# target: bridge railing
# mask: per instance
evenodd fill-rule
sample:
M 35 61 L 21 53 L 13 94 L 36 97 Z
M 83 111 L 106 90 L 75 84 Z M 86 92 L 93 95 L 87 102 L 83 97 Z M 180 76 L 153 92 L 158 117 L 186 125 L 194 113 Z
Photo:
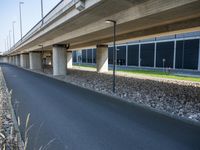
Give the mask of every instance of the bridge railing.
M 14 45 L 10 50 L 11 52 L 13 51 L 22 44 L 29 39 L 35 34 L 39 32 L 41 28 L 45 27 L 47 25 L 58 16 L 63 13 L 63 11 L 67 10 L 77 3 L 80 0 L 72 0 L 68 3 L 65 2 L 67 1 L 62 0 L 48 13 L 33 27 Z

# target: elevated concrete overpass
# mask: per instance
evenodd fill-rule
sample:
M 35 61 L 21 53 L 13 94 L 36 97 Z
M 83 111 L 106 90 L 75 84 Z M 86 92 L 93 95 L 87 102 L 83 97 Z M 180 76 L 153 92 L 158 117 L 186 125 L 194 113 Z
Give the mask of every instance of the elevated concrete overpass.
M 108 53 L 107 55 L 108 48 L 107 44 L 112 42 L 113 36 L 112 32 L 113 28 L 111 24 L 106 24 L 105 20 L 111 19 L 117 21 L 117 41 L 120 42 L 129 40 L 173 34 L 200 30 L 200 0 L 125 0 L 121 1 L 115 0 L 74 0 L 69 3 L 63 0 L 35 26 L 8 52 L 3 55 L 9 56 L 6 61 L 24 67 L 28 67 L 31 69 L 41 69 L 42 60 L 41 51 L 45 51 L 49 53 L 48 55 L 52 57 L 53 65 L 53 71 L 54 75 L 66 75 L 66 66 L 71 67 L 72 61 L 72 55 L 71 51 L 85 47 L 97 45 L 97 71 L 102 72 L 107 71 L 108 67 Z

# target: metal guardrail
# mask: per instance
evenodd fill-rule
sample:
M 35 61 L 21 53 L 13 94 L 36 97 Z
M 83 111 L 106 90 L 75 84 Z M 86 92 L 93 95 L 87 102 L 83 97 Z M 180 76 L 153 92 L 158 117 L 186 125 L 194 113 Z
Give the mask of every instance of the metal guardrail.
M 67 4 L 65 0 L 61 0 L 52 10 L 48 13 L 33 27 L 21 38 L 23 39 L 20 39 L 9 51 L 5 52 L 8 53 L 12 52 L 18 47 L 33 36 L 34 35 L 40 31 L 40 29 L 41 29 L 47 25 L 58 16 L 64 12 L 66 10 L 67 10 L 77 3 L 80 0 L 72 0 L 68 3 Z

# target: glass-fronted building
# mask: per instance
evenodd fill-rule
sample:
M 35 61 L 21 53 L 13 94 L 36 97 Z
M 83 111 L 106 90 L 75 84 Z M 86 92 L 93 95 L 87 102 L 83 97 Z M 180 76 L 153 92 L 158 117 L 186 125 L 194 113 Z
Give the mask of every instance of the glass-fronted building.
M 164 68 L 162 67 L 168 68 L 179 69 L 200 70 L 200 32 L 195 32 L 191 33 L 188 33 L 176 35 L 160 37 L 155 38 L 129 42 L 124 44 L 117 45 L 117 65 L 130 67 L 129 66 L 143 67 Z M 86 49 L 79 51 L 73 51 L 73 63 L 78 63 L 96 64 L 96 48 L 89 48 L 91 49 Z M 113 63 L 113 48 L 111 44 L 108 49 L 108 63 L 111 64 Z

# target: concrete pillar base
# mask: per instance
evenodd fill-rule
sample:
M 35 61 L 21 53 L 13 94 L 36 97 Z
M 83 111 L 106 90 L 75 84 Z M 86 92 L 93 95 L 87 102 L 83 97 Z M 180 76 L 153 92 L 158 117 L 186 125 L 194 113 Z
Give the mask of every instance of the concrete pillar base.
M 16 55 L 16 66 L 20 66 L 20 55 Z
M 28 53 L 24 54 L 20 54 L 20 66 L 24 68 L 28 68 L 29 66 L 29 57 Z
M 5 63 L 9 63 L 9 57 L 5 56 L 4 58 L 3 56 L 1 62 Z
M 41 52 L 30 52 L 29 55 L 30 65 L 30 69 L 33 70 L 42 70 L 42 61 Z
M 62 75 L 66 75 L 66 49 L 65 45 L 53 45 L 53 75 L 55 76 Z
M 72 68 L 72 53 L 73 52 L 69 51 L 67 53 L 67 66 L 68 70 L 70 68 Z
M 15 59 L 14 61 L 14 56 L 11 56 L 11 64 L 14 65 Z
M 16 54 L 15 59 L 15 64 L 17 67 L 18 62 L 18 58 Z
M 96 68 L 98 73 L 107 72 L 108 70 L 108 45 L 97 45 L 96 54 Z
M 14 64 L 16 67 L 17 63 L 17 56 L 13 56 L 14 58 Z
M 8 63 L 11 64 L 11 57 L 9 55 L 8 59 Z

